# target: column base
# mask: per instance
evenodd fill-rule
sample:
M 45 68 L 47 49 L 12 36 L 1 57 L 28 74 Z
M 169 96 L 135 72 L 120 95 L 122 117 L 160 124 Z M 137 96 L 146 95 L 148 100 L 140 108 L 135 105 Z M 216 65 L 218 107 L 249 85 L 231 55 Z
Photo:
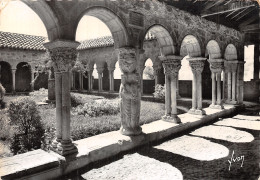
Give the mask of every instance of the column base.
M 237 101 L 231 100 L 226 100 L 225 104 L 226 102 L 226 104 L 230 104 L 234 105 L 237 104 Z
M 136 136 L 141 134 L 142 133 L 142 129 L 139 125 L 139 127 L 128 129 L 130 128 L 125 128 L 121 127 L 120 129 L 120 133 L 123 135 L 130 136 Z
M 201 109 L 202 110 L 198 109 L 191 109 L 187 112 L 190 114 L 199 115 L 206 115 L 206 112 L 205 111 Z
M 212 104 L 209 106 L 211 109 L 224 109 L 223 105 L 218 105 L 214 104 L 216 105 Z
M 168 122 L 174 123 L 178 124 L 182 122 L 181 121 L 180 119 L 177 115 L 173 114 L 175 115 L 166 115 L 162 117 L 162 120 Z
M 72 142 L 72 140 L 61 140 L 61 142 L 58 142 L 56 139 L 56 142 L 53 142 L 51 147 L 50 149 L 55 152 L 63 156 L 65 156 L 71 154 L 78 153 L 78 149 L 77 148 Z

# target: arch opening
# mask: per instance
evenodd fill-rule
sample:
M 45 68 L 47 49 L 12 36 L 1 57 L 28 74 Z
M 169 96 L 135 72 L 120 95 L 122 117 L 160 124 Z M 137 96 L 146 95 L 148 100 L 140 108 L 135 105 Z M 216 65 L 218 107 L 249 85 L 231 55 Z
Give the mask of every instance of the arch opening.
M 237 60 L 237 51 L 236 47 L 232 44 L 228 44 L 225 50 L 224 57 L 226 60 Z
M 221 58 L 221 51 L 218 43 L 214 40 L 210 40 L 207 45 L 206 48 L 206 54 L 205 52 L 206 57 L 209 56 L 209 59 L 217 59 Z
M 160 51 L 160 55 L 164 56 L 169 55 L 175 54 L 175 52 L 174 43 L 172 38 L 170 34 L 163 26 L 159 25 L 154 25 L 148 29 L 145 37 L 154 38 L 154 37 L 156 38 L 159 45 Z
M 185 57 L 187 55 L 190 57 L 197 57 L 201 56 L 201 48 L 199 42 L 195 36 L 191 35 L 186 35 L 181 44 L 180 53 L 181 56 Z
M 7 93 L 11 93 L 12 91 L 12 73 L 11 66 L 8 62 L 2 61 L 0 61 L 0 82 L 6 90 Z
M 87 10 L 79 19 L 76 30 L 76 39 L 77 41 L 79 36 L 78 33 L 80 33 L 79 28 L 82 26 L 81 23 L 85 23 L 84 21 L 86 21 L 86 19 L 85 15 L 87 16 L 91 16 L 96 18 L 103 22 L 105 25 L 104 27 L 106 26 L 107 28 L 99 28 L 100 33 L 101 31 L 102 36 L 111 36 L 111 34 L 112 34 L 114 42 L 114 47 L 117 48 L 127 46 L 129 40 L 128 39 L 128 35 L 125 27 L 123 23 L 119 17 L 111 11 L 105 8 L 99 7 L 95 7 Z M 86 23 L 87 25 L 83 26 L 85 27 L 89 27 L 89 24 Z M 108 31 L 109 28 L 110 34 Z M 96 22 L 98 22 L 97 19 Z
M 25 62 L 22 62 L 18 64 L 16 68 L 17 69 L 16 72 L 15 77 L 16 81 L 15 83 L 16 91 L 19 92 L 26 92 L 30 91 L 31 87 L 31 84 L 30 84 L 32 80 L 31 75 L 31 69 L 29 64 Z

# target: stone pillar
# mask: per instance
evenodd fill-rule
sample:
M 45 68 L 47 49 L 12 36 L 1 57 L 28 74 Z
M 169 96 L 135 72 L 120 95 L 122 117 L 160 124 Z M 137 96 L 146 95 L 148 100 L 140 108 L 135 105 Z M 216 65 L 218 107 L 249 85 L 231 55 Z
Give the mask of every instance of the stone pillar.
M 93 68 L 89 68 L 87 69 L 88 75 L 88 91 L 91 92 L 92 92 L 93 86 L 92 76 L 93 72 Z
M 164 69 L 165 77 L 166 88 L 165 91 L 165 115 L 161 118 L 164 120 L 170 122 L 177 123 L 181 123 L 181 121 L 179 117 L 177 115 L 177 80 L 179 71 L 181 67 L 181 61 L 182 57 L 178 56 L 170 55 L 168 56 L 164 56 L 160 57 L 161 62 L 162 61 Z
M 16 69 L 12 69 L 12 90 L 14 93 L 16 88 L 15 85 L 15 79 Z
M 98 89 L 99 87 L 98 91 L 101 92 L 103 91 L 103 78 L 102 77 L 104 69 L 103 67 L 99 67 L 98 69 L 97 67 L 98 75 Z
M 34 82 L 35 75 L 34 77 L 35 73 L 35 72 L 32 68 L 31 73 L 31 91 L 34 91 L 34 86 L 35 80 Z
M 158 84 L 159 84 L 159 76 L 161 69 L 161 67 L 157 66 L 159 67 L 156 66 L 154 67 L 153 68 L 154 72 L 155 86 Z
M 177 80 L 177 87 L 176 91 L 177 95 L 177 99 L 180 99 L 181 97 L 179 93 L 179 75 L 178 73 Z
M 120 98 L 121 123 L 121 125 L 120 132 L 124 135 L 138 135 L 142 133 L 142 130 L 139 124 L 140 116 L 140 102 L 141 98 L 140 79 L 140 74 L 137 69 L 137 52 L 134 48 L 126 47 L 127 48 L 122 48 L 118 49 L 118 56 L 119 66 L 122 73 L 121 78 L 121 82 L 119 94 Z
M 188 60 L 193 73 L 193 86 L 192 103 L 192 107 L 189 111 L 190 114 L 204 115 L 206 114 L 204 110 L 202 108 L 202 78 L 201 74 L 203 70 L 206 58 L 198 57 L 194 57 L 196 58 L 187 58 L 187 60 Z
M 114 92 L 114 73 L 115 67 L 108 67 L 109 75 L 109 90 L 110 92 Z
M 245 61 L 239 61 L 238 64 L 237 74 L 238 78 L 236 79 L 238 79 L 237 84 L 237 103 L 239 104 L 243 104 L 243 96 L 244 90 L 243 92 L 244 86 L 243 88 L 244 82 L 244 67 Z
M 139 66 L 140 78 L 140 83 L 141 91 L 141 95 L 143 95 L 143 73 L 145 66 Z
M 54 74 L 54 70 L 52 67 L 49 71 L 48 82 L 48 100 L 51 101 L 55 101 L 55 78 L 54 80 L 55 76 Z
M 227 70 L 228 74 L 228 96 L 226 102 L 227 103 L 233 104 L 237 104 L 237 70 L 238 62 L 237 60 L 233 60 L 231 61 L 225 61 L 225 69 Z
M 223 107 L 221 99 L 221 74 L 224 68 L 224 60 L 222 59 L 209 59 L 211 74 L 212 72 L 212 105 L 211 103 L 210 108 L 217 109 L 223 109 Z M 217 81 L 217 86 L 216 83 L 216 79 Z
M 70 109 L 71 105 L 70 86 L 70 72 L 76 61 L 77 55 L 77 51 L 76 49 L 79 44 L 80 43 L 66 40 L 57 40 L 52 42 L 46 43 L 44 45 L 46 49 L 50 52 L 51 60 L 53 61 L 53 65 L 55 74 L 56 110 L 56 137 L 51 146 L 52 150 L 64 156 L 70 154 L 77 152 L 77 148 L 72 142 L 70 135 Z

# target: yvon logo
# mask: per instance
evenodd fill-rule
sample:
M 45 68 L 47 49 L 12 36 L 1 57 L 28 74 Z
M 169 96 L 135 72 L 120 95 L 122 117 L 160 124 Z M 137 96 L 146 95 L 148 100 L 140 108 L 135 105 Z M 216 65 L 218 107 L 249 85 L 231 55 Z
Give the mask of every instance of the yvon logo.
M 0 0 L 0 14 L 1 12 L 8 4 L 11 0 Z

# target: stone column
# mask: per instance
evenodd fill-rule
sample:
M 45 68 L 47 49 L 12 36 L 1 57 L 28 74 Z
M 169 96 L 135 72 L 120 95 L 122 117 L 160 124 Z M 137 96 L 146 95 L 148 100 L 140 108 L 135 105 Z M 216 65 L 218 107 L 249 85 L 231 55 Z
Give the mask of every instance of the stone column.
M 145 66 L 139 66 L 140 78 L 140 83 L 141 91 L 141 95 L 143 95 L 143 73 Z
M 88 75 L 88 91 L 91 92 L 92 92 L 93 86 L 92 76 L 94 68 L 93 70 L 93 68 L 89 68 L 87 69 Z
M 161 62 L 162 61 L 164 69 L 165 77 L 166 88 L 165 91 L 165 107 L 166 111 L 164 117 L 163 115 L 162 119 L 169 122 L 177 123 L 181 123 L 181 121 L 179 117 L 177 115 L 177 79 L 179 71 L 181 67 L 181 61 L 182 57 L 178 56 L 171 55 L 167 56 L 164 56 L 160 57 Z
M 237 87 L 238 91 L 237 89 L 237 103 L 239 104 L 243 104 L 243 96 L 244 90 L 243 92 L 244 88 L 243 86 L 244 84 L 244 67 L 245 61 L 239 61 L 238 63 L 237 77 L 238 76 L 237 80 L 238 78 L 237 85 L 238 83 Z
M 139 124 L 140 116 L 140 102 L 141 98 L 140 79 L 140 74 L 137 69 L 137 52 L 134 48 L 126 47 L 118 49 L 118 56 L 119 66 L 122 73 L 121 78 L 121 84 L 119 93 L 120 99 L 121 121 L 121 127 L 120 132 L 124 135 L 138 135 L 142 133 L 142 130 Z
M 177 87 L 176 91 L 177 95 L 177 99 L 180 99 L 181 97 L 179 93 L 179 75 L 178 73 L 177 80 Z
M 221 99 L 221 72 L 223 71 L 224 67 L 224 60 L 222 59 L 209 59 L 211 74 L 212 72 L 212 105 L 211 103 L 210 108 L 215 109 L 223 109 L 223 107 Z M 217 86 L 216 83 L 216 78 L 217 80 Z
M 225 69 L 227 70 L 228 74 L 228 97 L 226 101 L 226 103 L 235 104 L 237 104 L 237 68 L 238 62 L 237 60 L 233 60 L 231 61 L 225 61 Z
M 12 89 L 14 93 L 16 88 L 15 85 L 15 79 L 16 69 L 12 69 Z
M 231 102 L 232 104 L 236 104 L 237 102 L 236 93 L 238 92 L 236 91 L 237 85 L 237 73 L 236 75 L 237 71 L 237 64 L 233 64 L 232 67 L 232 98 Z
M 55 101 L 55 80 L 54 69 L 52 68 L 51 67 L 49 71 L 48 82 L 48 100 L 51 101 Z
M 77 53 L 76 49 L 79 44 L 80 43 L 66 40 L 57 40 L 52 42 L 46 43 L 44 45 L 46 49 L 50 52 L 51 59 L 53 63 L 55 74 L 56 110 L 56 137 L 51 146 L 52 150 L 64 156 L 70 154 L 77 152 L 77 148 L 72 142 L 70 135 L 70 109 L 71 105 L 70 86 L 70 72 L 76 61 Z
M 254 46 L 254 72 L 253 79 L 255 80 L 259 80 L 260 64 L 260 52 L 259 54 L 260 48 L 259 43 L 256 43 Z
M 158 84 L 159 84 L 159 75 L 161 68 L 162 67 L 156 66 L 153 67 L 154 72 L 155 86 Z
M 103 90 L 103 78 L 102 77 L 104 69 L 103 67 L 99 67 L 98 69 L 97 67 L 98 75 L 98 86 L 99 90 L 97 91 L 102 92 Z
M 35 76 L 34 77 L 35 73 L 35 72 L 32 68 L 31 73 L 31 91 L 34 91 L 34 82 L 35 84 L 34 80 Z
M 108 67 L 109 75 L 109 90 L 110 92 L 114 92 L 114 73 L 115 67 Z
M 202 108 L 202 78 L 201 74 L 203 70 L 206 58 L 198 57 L 194 57 L 196 58 L 187 58 L 187 60 L 188 60 L 193 73 L 193 85 L 192 90 L 193 88 L 192 101 L 192 107 L 189 111 L 190 114 L 204 115 L 206 114 L 204 110 Z

